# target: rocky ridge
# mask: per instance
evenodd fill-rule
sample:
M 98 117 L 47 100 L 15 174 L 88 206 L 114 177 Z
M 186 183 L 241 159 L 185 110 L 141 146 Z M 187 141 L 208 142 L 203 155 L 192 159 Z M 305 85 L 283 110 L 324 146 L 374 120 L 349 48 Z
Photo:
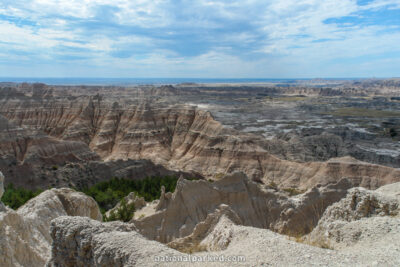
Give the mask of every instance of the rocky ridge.
M 350 160 L 348 158 L 336 159 L 325 162 L 311 162 L 301 163 L 284 160 L 270 154 L 271 144 L 264 140 L 223 127 L 219 122 L 215 121 L 210 113 L 193 107 L 183 106 L 156 108 L 148 104 L 124 107 L 92 98 L 88 100 L 70 102 L 66 101 L 49 101 L 22 103 L 18 101 L 7 101 L 0 109 L 0 113 L 15 125 L 29 129 L 39 129 L 54 138 L 70 142 L 82 142 L 105 161 L 146 159 L 172 170 L 200 174 L 208 178 L 216 179 L 219 175 L 241 170 L 254 180 L 263 182 L 267 184 L 272 182 L 283 188 L 293 187 L 301 189 L 307 189 L 319 183 L 324 184 L 337 181 L 343 178 L 349 178 L 354 184 L 370 188 L 376 188 L 384 184 L 400 181 L 400 171 L 392 168 Z
M 70 189 L 51 189 L 34 198 L 16 211 L 6 208 L 0 212 L 0 233 L 3 238 L 0 242 L 0 266 L 161 266 L 165 265 L 190 266 L 194 257 L 208 266 L 231 266 L 232 262 L 219 262 L 220 258 L 244 256 L 245 261 L 234 263 L 240 266 L 250 266 L 267 264 L 275 266 L 285 265 L 308 266 L 371 266 L 375 265 L 398 266 L 400 262 L 398 255 L 400 248 L 399 238 L 400 232 L 400 183 L 387 185 L 373 191 L 360 188 L 351 188 L 351 183 L 345 179 L 335 184 L 315 187 L 300 195 L 290 197 L 283 193 L 253 182 L 240 173 L 235 173 L 215 182 L 179 180 L 177 188 L 173 194 L 164 192 L 154 213 L 131 223 L 111 222 L 102 224 L 98 207 L 94 200 Z M 301 243 L 292 241 L 288 237 L 275 232 L 285 233 L 284 229 L 303 229 L 305 225 L 311 227 L 312 232 L 304 237 Z M 150 227 L 155 228 L 156 239 L 168 244 L 149 240 Z M 181 259 L 182 262 L 170 263 L 171 259 Z M 210 207 L 209 199 L 217 204 Z M 206 261 L 215 256 L 217 260 Z
M 105 162 L 82 141 L 66 140 L 48 135 L 39 129 L 33 128 L 27 128 L 19 126 L 0 115 L 0 170 L 7 174 L 8 182 L 12 182 L 14 185 L 31 188 L 64 187 L 62 186 L 75 187 L 80 187 L 89 186 L 112 177 L 120 177 L 140 179 L 149 176 L 163 176 L 168 175 L 173 176 L 182 174 L 186 177 L 201 177 L 196 174 L 171 171 L 160 165 L 157 165 L 148 160 L 118 160 Z
M 161 227 L 154 225 L 157 229 L 158 233 L 162 233 L 171 218 L 165 217 L 165 210 L 171 210 L 176 196 L 187 208 L 181 207 L 181 211 L 192 210 L 193 214 L 187 214 L 183 232 L 186 231 L 190 234 L 180 237 L 174 236 L 171 230 L 165 240 L 172 239 L 167 246 L 147 239 L 140 235 L 142 225 L 136 221 L 131 224 L 116 223 L 112 224 L 104 224 L 88 219 L 76 217 L 60 217 L 52 222 L 51 231 L 54 240 L 51 257 L 47 266 L 138 266 L 142 265 L 153 266 L 161 264 L 155 258 L 160 257 L 181 258 L 190 256 L 199 257 L 225 257 L 243 255 L 247 261 L 235 263 L 240 266 L 250 266 L 266 264 L 276 266 L 373 266 L 377 265 L 396 266 L 400 263 L 398 252 L 400 248 L 398 236 L 400 232 L 398 218 L 399 183 L 386 186 L 374 191 L 357 188 L 342 190 L 337 184 L 330 188 L 316 188 L 300 196 L 291 198 L 293 202 L 302 203 L 309 199 L 313 202 L 320 197 L 314 199 L 309 197 L 310 192 L 330 192 L 333 196 L 338 192 L 338 196 L 332 205 L 328 204 L 328 208 L 318 218 L 317 226 L 307 237 L 309 242 L 311 235 L 314 239 L 314 246 L 307 245 L 305 240 L 300 243 L 292 241 L 288 238 L 270 230 L 246 225 L 246 219 L 240 214 L 244 213 L 233 203 L 240 198 L 240 186 L 236 185 L 231 186 L 233 180 L 240 179 L 240 175 L 236 174 L 226 178 L 226 184 L 220 184 L 220 197 L 229 204 L 220 204 L 205 214 L 193 228 L 187 227 L 189 221 L 201 214 L 200 206 L 206 205 L 209 195 L 203 195 L 205 186 L 194 182 L 180 183 L 180 187 L 188 190 L 188 183 L 199 189 L 199 194 L 192 194 L 196 199 L 183 198 L 181 193 L 167 194 L 160 200 L 159 207 L 164 209 L 153 215 L 163 217 Z M 320 234 L 337 243 L 328 249 L 324 239 L 315 238 Z M 232 262 L 206 262 L 207 266 L 231 266 Z M 164 263 L 167 267 L 171 264 L 179 266 L 190 266 L 192 262 Z M 253 198 L 260 202 L 261 198 L 254 189 L 250 189 Z M 266 221 L 275 215 L 271 212 L 262 212 Z M 254 210 L 249 210 L 247 216 L 254 216 L 258 209 L 256 206 Z M 276 194 L 285 201 L 290 203 L 290 198 Z M 272 199 L 272 195 L 267 195 L 266 200 Z M 175 225 L 181 225 L 178 217 Z M 197 203 L 198 207 L 193 207 L 193 202 Z M 247 188 L 253 187 L 247 183 Z M 335 227 L 329 226 L 334 222 Z M 298 204 L 301 211 L 302 205 Z
M 132 221 L 136 226 L 141 234 L 148 238 L 165 243 L 190 235 L 197 224 L 207 219 L 208 215 L 216 211 L 221 204 L 226 204 L 236 215 L 243 225 L 269 229 L 282 233 L 295 235 L 309 233 L 317 223 L 324 210 L 331 204 L 345 196 L 347 189 L 351 188 L 351 183 L 345 179 L 325 187 L 315 187 L 301 195 L 290 197 L 280 192 L 276 192 L 272 189 L 264 189 L 256 183 L 251 181 L 242 173 L 235 173 L 213 183 L 205 181 L 190 181 L 179 179 L 175 192 L 163 194 L 154 214 Z

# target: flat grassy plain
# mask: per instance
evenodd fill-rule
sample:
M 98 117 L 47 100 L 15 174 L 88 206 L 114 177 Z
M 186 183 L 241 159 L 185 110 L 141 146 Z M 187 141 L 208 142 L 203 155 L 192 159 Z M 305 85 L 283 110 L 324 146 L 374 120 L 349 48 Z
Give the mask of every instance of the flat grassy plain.
M 323 114 L 336 116 L 351 117 L 362 117 L 379 118 L 383 118 L 400 117 L 400 111 L 396 111 L 378 110 L 373 109 L 361 108 L 346 107 L 344 108 L 340 108 L 330 112 L 325 113 Z

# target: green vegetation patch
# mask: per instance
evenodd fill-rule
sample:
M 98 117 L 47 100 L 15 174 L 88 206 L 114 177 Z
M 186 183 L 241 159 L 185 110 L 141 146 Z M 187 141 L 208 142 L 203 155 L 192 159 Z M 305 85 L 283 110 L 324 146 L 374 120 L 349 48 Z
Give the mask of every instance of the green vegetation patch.
M 135 210 L 135 206 L 134 203 L 127 204 L 127 203 L 124 197 L 121 201 L 120 207 L 115 211 L 111 211 L 109 216 L 103 215 L 103 218 L 105 222 L 110 221 L 114 221 L 119 220 L 125 222 L 129 222 L 132 218 L 134 214 Z
M 35 197 L 40 194 L 44 190 L 30 190 L 18 187 L 17 189 L 13 184 L 10 184 L 5 187 L 5 191 L 1 199 L 2 202 L 6 205 L 10 207 L 15 210 L 17 209 L 24 204 L 30 199 Z
M 400 116 L 400 112 L 398 111 L 377 110 L 364 108 L 359 108 L 347 107 L 345 108 L 340 108 L 331 112 L 325 114 L 327 114 L 337 116 L 346 116 L 363 117 L 380 118 L 385 117 L 383 118 L 394 117 L 398 117 Z
M 98 204 L 103 215 L 108 210 L 114 207 L 118 202 L 122 200 L 120 208 L 116 212 L 105 218 L 106 221 L 115 220 L 129 221 L 132 217 L 135 210 L 134 205 L 125 203 L 124 198 L 131 192 L 135 192 L 138 196 L 143 197 L 147 201 L 152 201 L 160 198 L 161 192 L 161 187 L 164 186 L 166 192 L 174 192 L 178 179 L 177 177 L 167 176 L 162 177 L 150 177 L 140 180 L 132 180 L 120 178 L 113 178 L 110 180 L 98 183 L 90 187 L 78 189 L 74 189 L 80 191 L 89 196 L 93 197 Z M 4 204 L 16 210 L 30 199 L 40 194 L 44 190 L 30 190 L 22 188 L 15 188 L 13 184 L 9 184 L 5 189 L 4 195 L 1 200 Z
M 164 186 L 166 192 L 174 192 L 178 178 L 169 176 L 165 176 L 163 177 L 148 177 L 142 180 L 132 180 L 120 178 L 113 178 L 108 181 L 101 182 L 91 187 L 78 190 L 94 198 L 99 205 L 100 209 L 103 214 L 108 210 L 112 208 L 120 201 L 131 192 L 135 192 L 138 196 L 143 197 L 147 201 L 152 201 L 160 198 L 161 192 L 161 187 Z

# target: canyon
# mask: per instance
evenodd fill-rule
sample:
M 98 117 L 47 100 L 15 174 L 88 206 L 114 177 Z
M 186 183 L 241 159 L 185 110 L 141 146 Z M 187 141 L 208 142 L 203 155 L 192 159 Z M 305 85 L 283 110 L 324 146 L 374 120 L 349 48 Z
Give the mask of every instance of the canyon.
M 319 80 L 297 81 L 291 84 L 199 84 L 104 86 L 69 86 L 20 83 L 0 83 L 0 198 L 6 186 L 12 184 L 18 188 L 46 190 L 15 211 L 0 202 L 1 266 L 158 266 L 173 258 L 229 257 L 244 256 L 245 260 L 234 264 L 246 266 L 262 265 L 331 266 L 399 265 L 400 159 L 399 82 L 391 80 L 332 81 Z M 174 192 L 166 192 L 162 187 L 160 199 L 150 202 L 132 192 L 123 199 L 129 204 L 134 204 L 136 209 L 130 222 L 102 222 L 102 215 L 95 199 L 76 191 L 116 177 L 137 180 L 154 176 L 179 176 Z M 124 204 L 120 202 L 106 213 L 118 211 Z M 191 262 L 173 262 L 174 265 L 190 266 Z M 209 266 L 233 264 L 210 261 Z
M 144 98 L 144 88 L 131 90 L 125 89 L 119 96 L 109 92 L 105 95 L 98 94 L 110 88 L 92 91 L 97 88 L 48 88 L 44 85 L 33 85 L 31 90 L 13 89 L 16 93 L 10 97 L 10 93 L 2 99 L 1 113 L 2 155 L 0 169 L 12 178 L 15 183 L 23 185 L 23 180 L 35 173 L 36 177 L 30 177 L 30 185 L 37 187 L 46 183 L 55 186 L 67 185 L 72 186 L 94 183 L 96 179 L 107 179 L 92 173 L 99 168 L 107 169 L 107 175 L 133 177 L 152 169 L 149 174 L 155 173 L 179 174 L 184 171 L 188 175 L 216 180 L 223 174 L 241 171 L 254 180 L 267 184 L 272 183 L 282 187 L 304 190 L 319 183 L 324 184 L 337 181 L 345 177 L 351 179 L 354 184 L 372 188 L 400 180 L 400 170 L 387 166 L 382 166 L 353 159 L 344 153 L 343 142 L 338 135 L 325 133 L 302 137 L 293 136 L 271 139 L 266 139 L 252 133 L 241 132 L 217 122 L 211 113 L 195 106 L 178 104 L 168 100 L 170 96 L 201 94 L 201 92 L 168 86 L 150 89 Z M 155 103 L 154 97 L 163 99 L 167 97 L 166 103 Z M 302 158 L 296 158 L 292 155 L 306 155 Z M 41 181 L 50 177 L 53 176 L 52 181 Z M 248 91 L 240 89 L 241 95 Z M 87 89 L 88 95 L 82 95 Z

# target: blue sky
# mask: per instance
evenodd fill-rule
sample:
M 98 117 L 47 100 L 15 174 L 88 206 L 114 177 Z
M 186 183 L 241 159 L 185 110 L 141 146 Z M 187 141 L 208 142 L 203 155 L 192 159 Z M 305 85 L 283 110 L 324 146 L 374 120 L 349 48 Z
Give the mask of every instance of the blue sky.
M 400 0 L 282 0 L 278 1 L 260 0 L 216 0 L 212 1 L 182 0 L 29 0 L 0 0 L 0 77 L 171 77 L 234 78 L 302 78 L 325 77 L 400 77 Z

